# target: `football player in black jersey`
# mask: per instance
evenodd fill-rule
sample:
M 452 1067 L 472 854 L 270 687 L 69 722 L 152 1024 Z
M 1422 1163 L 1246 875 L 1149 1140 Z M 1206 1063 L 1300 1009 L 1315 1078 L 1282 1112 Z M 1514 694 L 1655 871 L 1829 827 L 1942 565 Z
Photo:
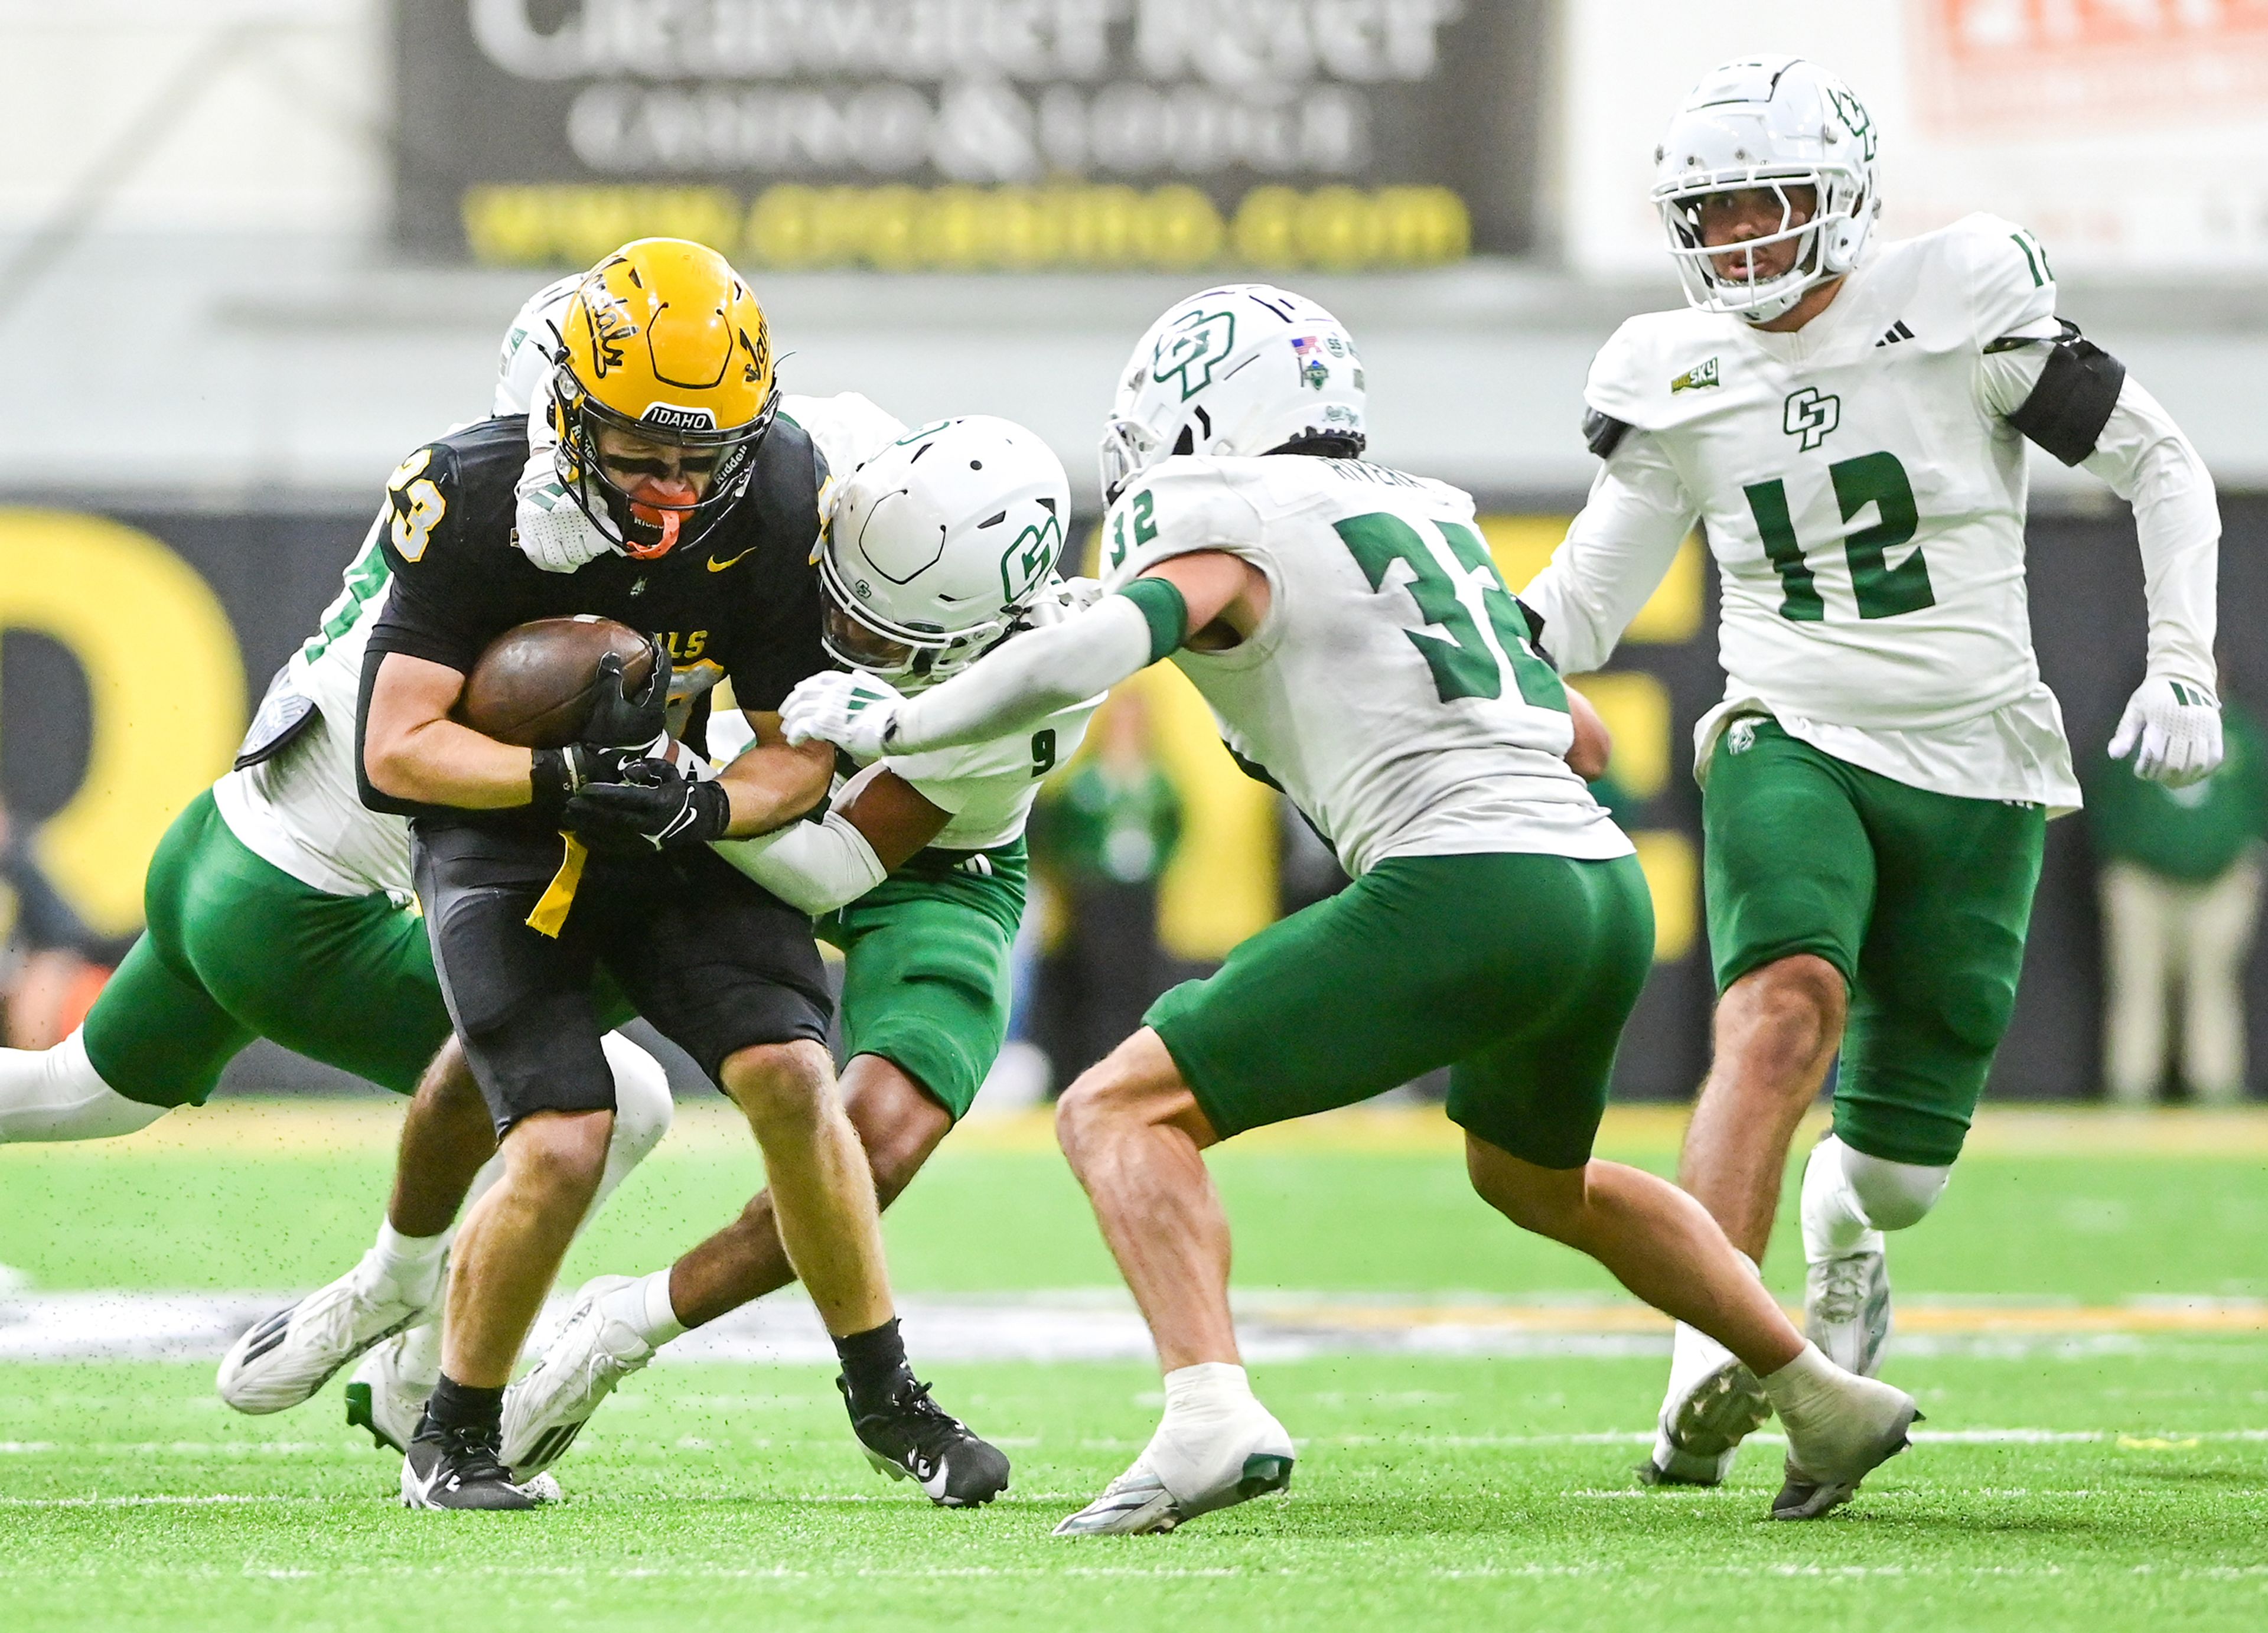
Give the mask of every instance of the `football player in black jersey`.
M 799 428 L 773 423 L 777 391 L 762 312 L 720 256 L 681 240 L 641 240 L 593 269 L 566 314 L 555 393 L 560 482 L 616 549 L 566 571 L 551 570 L 515 547 L 515 486 L 528 452 L 524 420 L 493 419 L 421 448 L 396 474 L 386 553 L 394 590 L 371 637 L 363 682 L 361 768 L 366 804 L 412 816 L 416 882 L 451 1018 L 498 1129 L 507 1173 L 467 1217 L 452 1254 L 439 1380 L 404 1461 L 402 1498 L 413 1506 L 504 1509 L 534 1504 L 497 1460 L 499 1405 L 509 1372 L 601 1171 L 614 1104 L 591 982 L 599 968 L 742 1108 L 762 1148 L 786 1249 L 837 1344 L 852 1424 L 873 1460 L 951 1506 L 988 1501 L 1006 1485 L 1006 1459 L 935 1406 L 909 1369 L 893 1313 L 869 1164 L 841 1105 L 825 1043 L 831 1004 L 807 920 L 716 857 L 706 842 L 779 828 L 827 797 L 832 753 L 784 743 L 773 712 L 796 681 L 827 666 L 810 552 L 819 527 L 817 460 Z M 533 752 L 490 739 L 453 717 L 468 673 L 490 640 L 522 622 L 578 613 L 615 618 L 655 641 L 659 681 L 643 695 L 612 700 L 579 745 Z M 667 702 L 692 702 L 728 676 L 758 743 L 713 782 L 688 777 L 630 747 L 659 734 Z

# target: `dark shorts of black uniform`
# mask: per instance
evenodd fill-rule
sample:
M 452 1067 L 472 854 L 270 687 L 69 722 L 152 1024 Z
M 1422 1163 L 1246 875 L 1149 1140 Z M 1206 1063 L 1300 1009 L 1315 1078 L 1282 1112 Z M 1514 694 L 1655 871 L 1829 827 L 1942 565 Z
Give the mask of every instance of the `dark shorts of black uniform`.
M 721 1085 L 722 1063 L 740 1048 L 802 1040 L 825 1043 L 833 1005 L 808 920 L 703 848 L 639 857 L 590 853 L 557 938 L 543 935 L 526 922 L 562 868 L 562 836 L 422 820 L 415 825 L 414 874 L 447 1009 L 500 1135 L 534 1112 L 613 1109 L 614 1083 L 600 1044 L 603 1026 L 592 979 L 602 966 L 638 1011 Z

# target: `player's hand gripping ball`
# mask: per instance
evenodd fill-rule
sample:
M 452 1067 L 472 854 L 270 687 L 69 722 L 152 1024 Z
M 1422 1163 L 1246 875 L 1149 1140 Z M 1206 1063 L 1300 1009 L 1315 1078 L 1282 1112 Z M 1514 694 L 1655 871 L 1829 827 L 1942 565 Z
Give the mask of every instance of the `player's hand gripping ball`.
M 689 777 L 663 760 L 644 758 L 622 768 L 619 781 L 591 783 L 578 790 L 565 804 L 566 827 L 595 849 L 635 852 L 700 844 L 725 837 L 730 820 L 730 800 L 725 787 L 714 781 Z
M 784 702 L 781 712 L 782 732 L 791 745 L 817 739 L 835 744 L 862 761 L 881 757 L 887 750 L 888 738 L 907 700 L 896 689 L 873 676 L 858 673 L 828 673 L 807 678 L 799 684 Z
M 2192 683 L 2151 676 L 2132 695 L 2108 749 L 2114 760 L 2132 756 L 2132 771 L 2137 776 L 2173 788 L 2189 785 L 2209 776 L 2220 764 L 2224 753 L 2222 724 L 2217 698 Z

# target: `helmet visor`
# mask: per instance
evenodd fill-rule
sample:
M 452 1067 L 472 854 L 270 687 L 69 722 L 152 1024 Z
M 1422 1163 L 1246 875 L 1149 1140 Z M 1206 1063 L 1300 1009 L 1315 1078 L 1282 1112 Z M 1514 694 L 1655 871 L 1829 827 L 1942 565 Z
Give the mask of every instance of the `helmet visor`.
M 563 362 L 554 379 L 563 423 L 558 454 L 568 487 L 597 526 L 632 556 L 644 559 L 664 555 L 686 535 L 696 538 L 707 533 L 744 489 L 755 452 L 770 427 L 780 395 L 776 386 L 758 417 L 745 425 L 723 429 L 666 426 L 630 419 L 588 396 Z
M 909 643 L 892 638 L 862 622 L 830 597 L 827 600 L 822 612 L 822 643 L 830 655 L 846 665 L 887 677 L 911 673 L 924 652 Z

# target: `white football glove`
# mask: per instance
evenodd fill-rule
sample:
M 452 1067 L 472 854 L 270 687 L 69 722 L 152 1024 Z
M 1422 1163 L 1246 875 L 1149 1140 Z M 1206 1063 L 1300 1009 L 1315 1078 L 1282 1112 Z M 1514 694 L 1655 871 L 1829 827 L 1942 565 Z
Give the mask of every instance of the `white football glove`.
M 514 544 L 525 556 L 543 570 L 557 573 L 570 572 L 603 555 L 619 553 L 619 547 L 604 536 L 559 482 L 549 450 L 532 454 L 516 486 Z
M 834 743 L 861 761 L 880 758 L 885 754 L 885 739 L 908 700 L 887 683 L 866 673 L 831 672 L 809 677 L 797 685 L 780 710 L 783 732 L 791 745 L 815 739 Z
M 2217 698 L 2193 683 L 2155 675 L 2146 679 L 2129 701 L 2108 748 L 2114 760 L 2131 756 L 2134 775 L 2173 788 L 2202 781 L 2219 767 L 2224 754 L 2222 722 Z

